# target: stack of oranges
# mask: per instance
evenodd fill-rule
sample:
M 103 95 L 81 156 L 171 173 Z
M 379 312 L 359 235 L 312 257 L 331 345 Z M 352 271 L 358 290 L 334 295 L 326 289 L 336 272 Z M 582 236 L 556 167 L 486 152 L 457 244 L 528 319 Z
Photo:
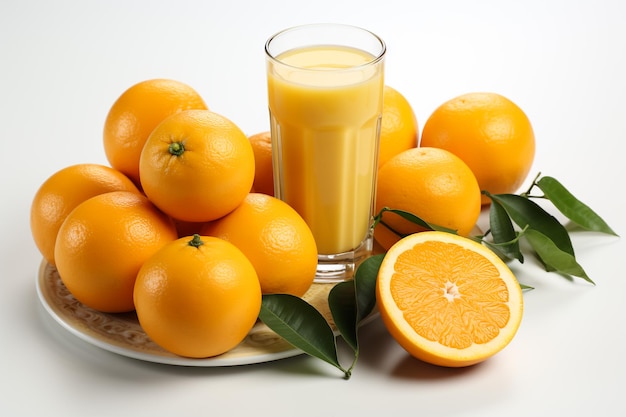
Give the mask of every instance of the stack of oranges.
M 376 211 L 386 207 L 408 211 L 429 222 L 455 230 L 462 236 L 468 236 L 472 231 L 479 217 L 482 206 L 489 204 L 488 198 L 480 193 L 484 190 L 492 194 L 516 192 L 526 178 L 532 165 L 535 151 L 535 139 L 531 123 L 526 115 L 515 103 L 497 93 L 468 93 L 448 100 L 434 110 L 424 125 L 418 147 L 410 146 L 406 138 L 414 136 L 398 127 L 391 131 L 385 131 L 385 116 L 394 109 L 401 107 L 402 98 L 396 98 L 392 104 L 386 100 L 383 110 L 383 127 L 381 131 L 381 163 L 378 173 Z M 377 243 L 387 250 L 402 237 L 421 230 L 418 226 L 391 212 L 385 212 L 380 223 L 374 231 Z M 395 149 L 391 156 L 384 158 L 384 149 L 388 142 L 406 144 Z M 413 119 L 409 109 L 402 119 L 407 124 Z
M 258 319 L 262 294 L 276 292 L 302 296 L 312 284 L 317 266 L 317 250 L 311 231 L 301 217 L 287 204 L 269 195 L 251 192 L 255 178 L 255 141 L 248 138 L 233 121 L 208 109 L 200 95 L 188 85 L 174 80 L 155 79 L 138 83 L 124 92 L 112 106 L 105 121 L 103 145 L 110 166 L 86 163 L 64 168 L 50 176 L 37 191 L 31 206 L 31 228 L 35 242 L 47 262 L 56 267 L 63 282 L 75 298 L 88 307 L 107 313 L 136 311 L 141 326 L 154 341 L 173 353 L 189 357 L 209 357 L 225 352 L 240 343 Z
M 31 228 L 35 242 L 47 262 L 56 267 L 64 284 L 77 300 L 94 309 L 111 313 L 135 311 L 142 327 L 154 341 L 175 354 L 199 358 L 222 354 L 241 342 L 257 320 L 263 294 L 282 292 L 302 297 L 313 283 L 317 264 L 317 248 L 310 229 L 294 209 L 273 196 L 272 149 L 269 131 L 246 136 L 233 121 L 209 109 L 202 98 L 192 87 L 174 80 L 152 79 L 133 85 L 114 102 L 104 123 L 103 149 L 111 166 L 86 163 L 67 167 L 51 175 L 34 195 L 31 211 Z M 526 178 L 534 157 L 534 135 L 527 117 L 512 101 L 494 93 L 473 93 L 451 99 L 435 110 L 425 123 L 420 141 L 417 119 L 407 99 L 395 89 L 385 85 L 378 166 L 376 212 L 386 207 L 410 212 L 429 222 L 456 230 L 462 237 L 470 234 L 485 203 L 480 190 L 496 193 L 514 192 Z M 377 244 L 395 260 L 409 247 L 403 237 L 421 230 L 393 212 L 386 212 L 374 232 Z M 406 339 L 406 330 L 396 330 L 402 315 L 390 310 L 399 302 L 379 287 L 381 313 L 395 337 Z M 380 285 L 392 285 L 390 268 L 381 268 Z M 476 250 L 463 241 L 453 241 L 465 250 Z

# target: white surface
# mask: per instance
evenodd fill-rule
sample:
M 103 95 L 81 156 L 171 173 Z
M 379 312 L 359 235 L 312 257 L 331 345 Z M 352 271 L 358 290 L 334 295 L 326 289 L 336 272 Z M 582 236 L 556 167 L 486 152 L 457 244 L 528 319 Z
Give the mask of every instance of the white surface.
M 145 78 L 169 77 L 190 83 L 203 95 L 211 108 L 235 121 L 247 134 L 268 129 L 264 76 L 263 45 L 267 37 L 286 26 L 331 20 L 363 26 L 379 34 L 388 43 L 387 82 L 405 94 L 412 104 L 422 125 L 437 105 L 458 94 L 478 90 L 498 91 L 519 104 L 532 120 L 537 138 L 537 154 L 533 171 L 555 176 L 600 214 L 620 235 L 626 233 L 622 142 L 626 136 L 626 24 L 626 5 L 618 0 L 582 1 L 385 1 L 199 1 L 110 1 L 106 2 L 5 0 L 0 5 L 0 128 L 3 136 L 2 175 L 0 330 L 0 416 L 80 416 L 293 415 L 304 416 L 345 415 L 505 416 L 580 415 L 625 416 L 623 392 L 626 385 L 625 244 L 623 238 L 577 233 L 573 239 L 578 259 L 598 286 L 543 272 L 532 263 L 512 266 L 521 281 L 537 288 L 525 294 L 525 317 L 516 338 L 504 351 L 482 365 L 460 370 L 435 368 L 411 359 L 386 332 L 379 320 L 362 331 L 362 353 L 351 380 L 345 381 L 335 369 L 306 355 L 261 365 L 203 369 L 152 364 L 115 355 L 81 341 L 46 316 L 37 299 L 35 285 L 40 256 L 31 240 L 28 217 L 31 200 L 39 185 L 57 169 L 78 162 L 106 162 L 101 144 L 103 122 L 110 105 L 124 89 Z

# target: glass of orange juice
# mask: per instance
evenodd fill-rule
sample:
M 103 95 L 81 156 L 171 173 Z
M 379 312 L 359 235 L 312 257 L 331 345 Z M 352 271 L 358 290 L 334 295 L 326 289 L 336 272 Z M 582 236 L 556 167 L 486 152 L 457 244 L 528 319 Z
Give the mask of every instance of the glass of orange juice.
M 272 36 L 265 44 L 275 195 L 289 204 L 300 214 L 312 230 L 318 249 L 317 282 L 334 282 L 352 278 L 356 266 L 372 252 L 372 224 L 376 182 L 379 135 L 383 101 L 385 44 L 378 36 L 367 30 L 349 25 L 333 24 L 311 24 L 286 29 Z

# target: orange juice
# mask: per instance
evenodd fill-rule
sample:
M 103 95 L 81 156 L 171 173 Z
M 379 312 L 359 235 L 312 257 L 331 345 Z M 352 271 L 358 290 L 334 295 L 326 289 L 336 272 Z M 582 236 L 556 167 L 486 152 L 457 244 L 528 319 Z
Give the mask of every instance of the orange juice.
M 382 109 L 383 65 L 366 65 L 374 60 L 375 56 L 358 49 L 336 46 L 316 46 L 287 51 L 268 63 L 268 90 L 273 146 L 275 193 L 299 212 L 312 230 L 320 254 L 339 254 L 357 249 L 368 235 L 371 224 L 375 188 L 378 147 L 378 133 Z

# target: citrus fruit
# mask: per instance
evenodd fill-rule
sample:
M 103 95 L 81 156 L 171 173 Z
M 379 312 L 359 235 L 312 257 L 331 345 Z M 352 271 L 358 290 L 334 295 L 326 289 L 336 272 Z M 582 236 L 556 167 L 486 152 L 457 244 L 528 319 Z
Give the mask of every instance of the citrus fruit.
M 233 122 L 223 116 L 208 110 L 187 110 L 170 116 L 157 126 L 147 140 L 140 157 L 140 176 L 143 190 L 150 200 L 168 215 L 181 221 L 194 222 L 210 221 L 223 216 L 238 206 L 251 189 L 254 177 L 254 155 L 248 138 Z
M 394 245 L 386 254 L 380 266 L 376 287 L 378 305 L 383 322 L 396 341 L 413 356 L 431 364 L 452 367 L 467 366 L 478 363 L 494 355 L 508 345 L 518 330 L 523 314 L 523 301 L 521 288 L 514 275 L 502 260 L 486 247 L 470 239 L 444 232 L 422 232 L 405 237 Z
M 85 305 L 99 311 L 112 313 L 132 311 L 134 307 L 133 300 L 133 289 L 137 273 L 144 261 L 165 244 L 177 238 L 175 227 L 170 218 L 161 212 L 144 196 L 137 193 L 122 191 L 114 191 L 89 198 L 77 206 L 66 218 L 59 230 L 55 246 L 56 267 L 64 284 L 76 299 Z
M 272 152 L 271 135 L 269 131 L 267 131 L 248 136 L 254 153 L 255 163 L 255 175 L 253 185 L 253 191 L 266 194 L 274 197 L 273 165 L 272 160 Z
M 403 151 L 417 146 L 418 130 L 418 125 L 416 117 L 410 104 L 402 94 L 393 88 L 387 85 L 384 87 L 383 102 L 383 108 L 380 132 L 379 159 L 379 168 L 392 157 L 397 154 Z
M 165 349 L 180 356 L 199 358 L 216 356 L 233 348 L 243 340 L 256 322 L 260 309 L 262 296 L 259 283 L 253 266 L 243 253 L 229 242 L 213 237 L 195 235 L 179 239 L 163 247 L 145 262 L 138 273 L 134 293 L 136 311 L 141 327 L 151 339 Z
M 301 297 L 309 288 L 315 277 L 317 266 L 317 247 L 311 230 L 299 214 L 288 204 L 274 197 L 259 193 L 250 193 L 235 210 L 218 220 L 208 223 L 201 229 L 201 233 L 227 240 L 240 249 L 252 263 L 257 273 L 263 293 L 286 293 Z
M 109 110 L 104 126 L 103 139 L 105 154 L 111 166 L 124 173 L 138 185 L 140 184 L 139 173 L 139 158 L 143 147 L 149 135 L 158 124 L 168 116 L 187 109 L 208 109 L 198 92 L 191 87 L 179 81 L 167 79 L 150 79 L 135 84 L 122 93 Z
M 85 163 L 66 167 L 56 172 L 46 179 L 36 193 L 31 204 L 30 217 L 30 228 L 35 243 L 45 260 L 51 265 L 55 265 L 54 248 L 58 230 L 69 213 L 79 204 L 89 198 L 100 194 L 112 191 L 129 191 L 139 193 L 139 191 L 132 181 L 119 171 L 104 165 Z
M 512 101 L 500 94 L 488 93 L 470 93 L 456 97 L 444 103 L 433 112 L 424 125 L 419 146 L 443 148 L 460 157 L 474 173 L 481 189 L 494 194 L 516 192 L 525 180 L 531 168 L 535 153 L 535 139 L 533 129 L 527 115 Z M 491 200 L 486 196 L 482 196 L 482 203 L 487 204 Z
M 469 167 L 459 158 L 450 152 L 442 149 L 421 147 L 407 150 L 393 157 L 379 169 L 375 208 L 376 214 L 385 207 L 409 212 L 432 224 L 455 230 L 461 235 L 467 236 L 475 226 L 481 211 L 481 196 L 477 181 Z M 386 250 L 402 236 L 423 230 L 417 225 L 392 212 L 385 212 L 382 217 L 382 222 L 376 225 L 374 232 L 375 239 Z

